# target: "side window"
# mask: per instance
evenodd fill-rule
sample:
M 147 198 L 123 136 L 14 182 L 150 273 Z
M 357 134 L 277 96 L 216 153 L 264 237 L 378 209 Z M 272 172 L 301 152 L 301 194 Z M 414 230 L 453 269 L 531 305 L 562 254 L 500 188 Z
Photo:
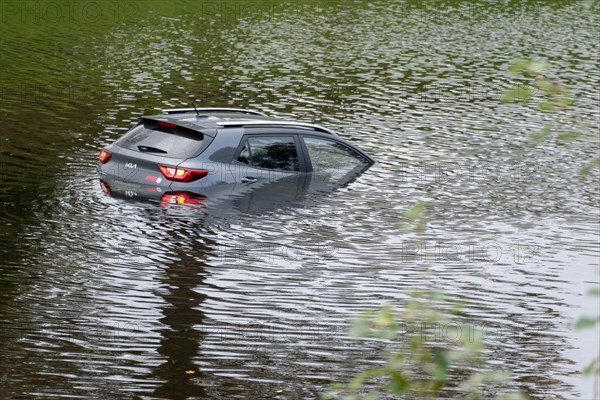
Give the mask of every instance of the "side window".
M 312 166 L 314 172 L 320 172 L 324 171 L 328 172 L 339 171 L 344 173 L 360 167 L 364 167 L 368 164 L 367 160 L 350 148 L 340 143 L 324 139 L 309 137 L 305 137 L 304 142 L 308 151 Z
M 247 139 L 237 159 L 238 162 L 244 163 L 255 167 L 271 169 L 295 171 L 299 171 L 298 155 L 293 136 L 269 137 L 254 137 L 250 136 Z

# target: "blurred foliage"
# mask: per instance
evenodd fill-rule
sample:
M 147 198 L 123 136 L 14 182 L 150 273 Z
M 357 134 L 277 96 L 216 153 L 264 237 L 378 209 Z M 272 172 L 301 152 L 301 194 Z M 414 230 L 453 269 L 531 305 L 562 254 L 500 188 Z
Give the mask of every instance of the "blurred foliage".
M 540 110 L 546 112 L 552 111 L 557 108 L 561 109 L 565 109 L 573 103 L 571 96 L 567 88 L 557 81 L 550 80 L 546 75 L 550 65 L 537 61 L 525 60 L 521 59 L 516 61 L 509 67 L 509 71 L 515 74 L 522 75 L 533 83 L 526 86 L 517 86 L 507 90 L 500 99 L 505 102 L 511 102 L 528 101 L 532 98 L 534 94 L 540 93 L 544 99 L 537 104 Z
M 367 311 L 351 320 L 350 336 L 361 338 L 369 338 L 394 342 L 398 340 L 403 344 L 398 350 L 390 351 L 384 365 L 367 369 L 353 377 L 347 385 L 334 385 L 330 391 L 322 396 L 322 399 L 364 400 L 377 399 L 380 395 L 387 394 L 423 398 L 438 398 L 445 389 L 451 388 L 461 394 L 461 399 L 484 399 L 484 389 L 488 389 L 491 384 L 507 383 L 510 379 L 510 373 L 506 371 L 494 371 L 487 369 L 481 353 L 484 348 L 483 332 L 473 326 L 463 327 L 451 322 L 451 317 L 457 314 L 465 305 L 461 303 L 449 301 L 444 293 L 438 291 L 412 292 L 403 311 L 398 312 L 390 306 L 385 307 L 378 311 Z M 515 392 L 498 395 L 495 399 L 526 399 L 523 394 Z M 457 330 L 455 335 L 439 334 L 450 326 Z
M 600 322 L 600 315 L 595 317 L 583 316 L 578 319 L 575 324 L 575 329 L 586 329 L 595 328 Z M 600 377 L 600 354 L 588 364 L 582 371 L 584 376 L 593 376 Z M 600 297 L 600 291 L 598 288 L 594 288 L 588 291 L 588 295 L 598 297 Z
M 404 212 L 403 221 L 395 224 L 396 228 L 405 232 L 411 231 L 418 232 L 424 232 L 426 228 L 426 224 L 424 219 L 424 215 L 427 209 L 427 205 L 425 202 L 419 201 L 406 210 Z
M 448 313 L 443 311 L 442 305 L 451 303 L 441 291 L 413 292 L 403 311 L 399 312 L 389 305 L 377 311 L 370 310 L 352 319 L 349 334 L 356 338 L 370 338 L 395 343 L 399 338 L 403 344 L 398 350 L 388 352 L 387 359 L 381 366 L 369 368 L 353 377 L 348 384 L 333 385 L 330 391 L 322 395 L 321 399 L 362 400 L 378 399 L 379 395 L 386 394 L 422 398 L 438 398 L 444 390 L 452 389 L 459 391 L 461 399 L 484 399 L 484 390 L 490 391 L 490 385 L 509 382 L 511 376 L 509 371 L 494 371 L 487 369 L 483 355 L 484 345 L 482 331 L 477 329 L 454 340 L 438 335 L 435 341 L 427 340 L 424 329 L 450 324 L 450 317 L 460 311 L 463 305 L 455 302 Z M 597 135 L 592 134 L 587 125 L 576 116 L 564 114 L 573 103 L 571 95 L 566 86 L 548 76 L 549 64 L 542 62 L 522 59 L 516 61 L 509 67 L 509 71 L 524 78 L 529 84 L 515 86 L 505 91 L 501 98 L 504 103 L 530 103 L 535 97 L 539 100 L 537 107 L 541 112 L 556 115 L 538 131 L 530 135 L 529 142 L 534 145 L 555 138 L 557 143 L 563 144 L 576 140 L 598 141 Z M 421 232 L 425 230 L 424 214 L 428 208 L 426 202 L 418 202 L 404 212 L 404 221 L 396 225 L 402 230 Z M 581 317 L 575 325 L 576 329 L 594 328 L 600 322 L 600 317 Z M 582 166 L 578 174 L 584 178 L 594 168 L 600 167 L 600 156 Z M 600 358 L 595 358 L 583 371 L 584 375 L 600 375 Z M 526 399 L 525 395 L 520 392 L 498 394 L 494 399 Z M 598 297 L 600 291 L 596 290 L 592 293 Z
M 537 144 L 547 140 L 552 137 L 553 131 L 557 131 L 556 138 L 557 143 L 567 143 L 574 140 L 587 140 L 598 145 L 600 141 L 598 132 L 591 133 L 587 125 L 579 118 L 573 115 L 560 115 L 559 111 L 566 111 L 573 101 L 567 88 L 559 82 L 548 78 L 549 64 L 531 60 L 519 59 L 512 64 L 508 70 L 527 79 L 531 83 L 526 87 L 516 86 L 505 91 L 501 99 L 504 102 L 529 102 L 535 93 L 539 93 L 541 97 L 538 107 L 542 112 L 553 113 L 557 116 L 539 131 L 534 133 L 530 137 L 530 142 Z M 584 316 L 579 318 L 575 325 L 576 329 L 594 328 L 600 321 L 600 316 L 592 317 Z M 600 355 L 581 371 L 586 376 L 600 376 Z M 581 178 L 589 175 L 594 168 L 600 168 L 600 157 L 596 157 L 582 166 L 579 171 Z M 600 296 L 598 289 L 593 289 L 590 294 L 596 296 Z M 576 126 L 576 129 L 562 129 L 564 125 Z
M 548 140 L 554 136 L 558 144 L 564 144 L 574 140 L 584 140 L 600 145 L 600 138 L 597 132 L 592 132 L 585 122 L 573 113 L 568 112 L 569 107 L 574 103 L 572 96 L 568 88 L 557 80 L 549 77 L 550 64 L 538 61 L 523 59 L 516 59 L 508 69 L 512 73 L 518 75 L 524 79 L 525 84 L 520 84 L 507 89 L 500 98 L 503 103 L 530 103 L 537 99 L 537 107 L 541 112 L 554 115 L 554 119 L 547 123 L 538 131 L 533 133 L 529 139 L 530 143 L 535 145 Z M 579 171 L 580 177 L 585 177 L 595 168 L 600 167 L 600 156 L 582 165 Z

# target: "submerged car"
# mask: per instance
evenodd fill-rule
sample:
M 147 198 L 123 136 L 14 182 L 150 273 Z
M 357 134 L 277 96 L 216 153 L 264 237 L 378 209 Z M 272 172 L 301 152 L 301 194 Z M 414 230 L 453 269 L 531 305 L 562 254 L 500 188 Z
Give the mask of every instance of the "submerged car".
M 198 203 L 208 199 L 226 196 L 236 187 L 246 191 L 275 182 L 306 182 L 306 174 L 347 182 L 375 163 L 366 153 L 342 138 L 333 131 L 314 124 L 271 118 L 257 111 L 226 108 L 183 108 L 163 110 L 163 114 L 142 117 L 137 125 L 115 142 L 100 151 L 98 169 L 102 190 L 110 194 L 118 194 L 128 197 L 155 198 L 167 203 Z M 313 177 L 312 182 L 322 181 Z

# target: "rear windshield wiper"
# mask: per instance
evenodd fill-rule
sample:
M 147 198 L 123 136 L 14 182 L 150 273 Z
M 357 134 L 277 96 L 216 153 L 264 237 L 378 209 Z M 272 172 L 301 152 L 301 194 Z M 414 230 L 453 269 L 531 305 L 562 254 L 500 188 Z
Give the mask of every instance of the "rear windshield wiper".
M 138 144 L 138 149 L 143 152 L 163 153 L 166 154 L 167 152 L 165 150 L 149 146 L 139 145 Z

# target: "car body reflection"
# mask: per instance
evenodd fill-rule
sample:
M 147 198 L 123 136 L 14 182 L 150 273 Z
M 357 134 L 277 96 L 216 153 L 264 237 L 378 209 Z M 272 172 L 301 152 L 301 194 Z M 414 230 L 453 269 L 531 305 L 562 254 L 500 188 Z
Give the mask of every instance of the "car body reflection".
M 237 212 L 248 213 L 262 213 L 289 206 L 301 206 L 305 203 L 333 192 L 352 183 L 365 171 L 371 166 L 368 166 L 358 170 L 344 171 L 326 171 L 294 174 L 275 180 L 266 177 L 247 182 L 218 184 L 205 189 L 200 193 L 166 190 L 156 186 L 117 181 L 100 180 L 100 187 L 105 194 L 118 199 L 155 203 L 165 208 L 192 209 L 197 212 L 214 216 L 225 215 Z

